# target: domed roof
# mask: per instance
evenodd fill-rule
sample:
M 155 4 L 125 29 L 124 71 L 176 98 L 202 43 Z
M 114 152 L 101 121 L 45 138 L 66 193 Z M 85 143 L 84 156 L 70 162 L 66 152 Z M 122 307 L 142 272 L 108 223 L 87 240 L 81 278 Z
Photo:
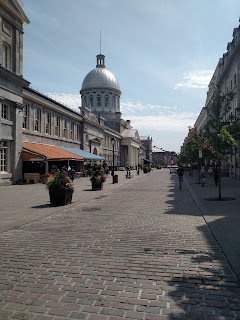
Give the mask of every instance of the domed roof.
M 105 68 L 104 61 L 104 56 L 102 55 L 97 55 L 97 64 L 96 68 L 89 72 L 85 77 L 82 84 L 82 90 L 94 88 L 111 88 L 120 91 L 120 87 L 118 81 L 112 72 L 111 72 Z

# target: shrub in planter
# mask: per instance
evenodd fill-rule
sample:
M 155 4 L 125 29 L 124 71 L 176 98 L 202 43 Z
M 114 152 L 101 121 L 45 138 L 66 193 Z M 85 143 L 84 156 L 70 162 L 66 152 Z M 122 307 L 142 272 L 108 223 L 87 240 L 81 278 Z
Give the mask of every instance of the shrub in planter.
M 100 168 L 93 172 L 92 177 L 91 175 L 90 179 L 92 183 L 92 190 L 101 190 L 103 188 L 103 184 L 106 180 L 103 170 Z
M 47 189 L 49 190 L 50 202 L 51 204 L 62 205 L 66 205 L 67 203 L 71 203 L 72 199 L 72 195 L 74 191 L 74 185 L 68 174 L 67 170 L 63 169 L 60 171 L 55 172 L 53 176 L 48 178 L 48 180 L 46 184 Z

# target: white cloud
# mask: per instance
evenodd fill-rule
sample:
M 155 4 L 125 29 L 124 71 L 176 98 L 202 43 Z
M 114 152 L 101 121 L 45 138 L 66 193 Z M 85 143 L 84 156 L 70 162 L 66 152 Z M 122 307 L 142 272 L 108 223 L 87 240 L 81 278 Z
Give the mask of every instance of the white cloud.
M 165 106 L 153 105 L 149 104 L 145 105 L 140 102 L 134 103 L 130 101 L 126 101 L 121 103 L 121 110 L 123 118 L 131 120 L 131 124 L 141 133 L 141 130 L 148 130 L 152 136 L 152 131 L 163 132 L 163 131 L 168 132 L 186 132 L 188 127 L 189 126 L 193 126 L 197 118 L 197 114 L 193 113 L 182 112 L 178 111 L 178 106 Z M 81 99 L 80 95 L 76 94 L 58 93 L 48 93 L 47 95 L 53 99 L 57 101 L 62 103 L 68 107 L 76 111 L 79 111 L 78 107 L 81 105 Z
M 174 110 L 178 107 L 174 106 L 172 107 L 166 106 L 152 105 L 150 104 L 144 105 L 139 102 L 136 103 L 136 104 L 129 101 L 125 101 L 127 102 L 121 102 L 121 109 L 122 113 L 126 113 L 127 112 L 132 113 L 144 111 L 153 111 L 170 110 Z
M 187 88 L 198 88 L 203 89 L 207 88 L 213 74 L 214 70 L 199 70 L 197 71 L 185 72 L 183 76 L 182 82 L 175 84 L 177 85 L 173 88 L 175 89 L 179 89 L 184 87 Z
M 169 114 L 165 114 L 145 116 L 137 115 L 131 116 L 127 116 L 126 119 L 130 119 L 133 127 L 138 129 L 139 131 L 148 129 L 149 134 L 153 135 L 152 131 L 179 132 L 186 132 L 188 127 L 189 126 L 193 126 L 195 122 L 196 118 L 196 114 L 190 113 L 171 113 Z
M 79 111 L 78 107 L 81 106 L 81 98 L 80 94 L 76 94 L 58 93 L 47 93 L 46 95 L 59 102 L 74 110 L 79 112 Z

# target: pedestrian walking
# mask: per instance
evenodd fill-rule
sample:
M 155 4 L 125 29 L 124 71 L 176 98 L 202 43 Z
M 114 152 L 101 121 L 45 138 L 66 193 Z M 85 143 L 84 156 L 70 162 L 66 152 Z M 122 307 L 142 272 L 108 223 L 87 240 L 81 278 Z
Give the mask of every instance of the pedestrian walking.
M 106 179 L 108 177 L 109 171 L 109 167 L 107 166 L 105 167 L 105 171 Z
M 201 179 L 202 187 L 204 187 L 206 174 L 206 170 L 205 166 L 202 166 L 200 171 L 200 175 Z
M 179 179 L 179 188 L 181 189 L 182 188 L 183 178 L 184 171 L 181 165 L 180 165 L 178 169 L 177 170 L 178 175 Z
M 71 180 L 74 181 L 75 176 L 76 172 L 73 166 L 72 166 L 68 172 L 68 174 Z

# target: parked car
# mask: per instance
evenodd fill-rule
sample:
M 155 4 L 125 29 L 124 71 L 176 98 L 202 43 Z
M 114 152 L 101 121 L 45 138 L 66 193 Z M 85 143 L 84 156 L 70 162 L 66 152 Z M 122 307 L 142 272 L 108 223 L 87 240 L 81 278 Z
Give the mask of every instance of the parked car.
M 178 166 L 176 165 L 174 165 L 170 167 L 170 174 L 173 173 L 177 173 Z

